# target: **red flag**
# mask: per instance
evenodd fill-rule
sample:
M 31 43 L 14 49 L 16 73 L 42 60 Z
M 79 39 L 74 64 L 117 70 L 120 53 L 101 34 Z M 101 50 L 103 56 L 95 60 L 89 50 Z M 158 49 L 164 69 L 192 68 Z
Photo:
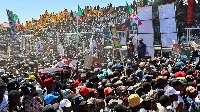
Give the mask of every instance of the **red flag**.
M 193 8 L 194 4 L 194 0 L 188 0 L 188 4 L 187 17 L 187 22 L 188 24 L 192 24 L 193 22 L 193 10 L 194 6 Z

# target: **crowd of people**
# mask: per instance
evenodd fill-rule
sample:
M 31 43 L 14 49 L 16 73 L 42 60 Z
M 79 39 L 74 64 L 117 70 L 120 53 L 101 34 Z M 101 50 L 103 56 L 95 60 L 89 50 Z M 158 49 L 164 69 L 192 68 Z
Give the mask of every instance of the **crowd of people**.
M 76 54 L 72 54 L 70 52 L 61 58 L 59 55 L 52 54 L 44 55 L 32 54 L 22 57 L 15 55 L 8 60 L 4 59 L 1 60 L 0 100 L 0 111 L 3 112 L 169 112 L 173 111 L 184 112 L 194 112 L 199 111 L 199 107 L 200 101 L 199 97 L 200 85 L 198 84 L 200 80 L 199 76 L 199 66 L 200 62 L 192 56 L 191 60 L 187 61 L 174 58 L 157 57 L 149 59 L 144 57 L 141 58 L 140 63 L 135 59 L 121 58 L 117 58 L 113 59 L 111 54 L 101 54 L 101 58 L 104 62 L 93 62 L 91 67 L 85 67 L 84 59 L 88 53 Z M 57 67 L 62 67 L 58 71 L 44 72 L 40 69 L 51 68 L 52 66 Z M 64 59 L 64 65 L 60 66 L 53 66 L 62 62 Z M 78 60 L 78 63 L 71 65 L 72 60 Z

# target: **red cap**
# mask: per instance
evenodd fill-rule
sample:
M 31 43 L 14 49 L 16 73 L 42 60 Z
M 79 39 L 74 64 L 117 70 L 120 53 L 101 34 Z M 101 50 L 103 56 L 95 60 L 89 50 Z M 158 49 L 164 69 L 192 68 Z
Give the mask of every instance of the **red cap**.
M 177 72 L 177 74 L 176 72 L 174 76 L 175 78 L 180 77 L 185 77 L 186 75 L 186 73 L 182 72 Z
M 52 78 L 48 78 L 44 80 L 45 87 L 46 86 L 48 86 L 54 83 L 54 80 Z
M 74 88 L 78 87 L 78 86 L 80 82 L 77 80 L 75 81 L 74 82 Z
M 80 89 L 80 94 L 83 96 L 85 96 L 90 92 L 92 91 L 92 88 L 88 88 L 84 86 Z
M 62 61 L 62 58 L 60 58 L 59 61 Z

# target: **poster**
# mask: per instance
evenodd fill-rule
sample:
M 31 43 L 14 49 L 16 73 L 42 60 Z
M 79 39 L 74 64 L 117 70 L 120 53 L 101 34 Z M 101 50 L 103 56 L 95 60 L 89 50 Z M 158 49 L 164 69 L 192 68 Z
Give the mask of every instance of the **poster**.
M 144 7 L 137 7 L 137 13 L 138 11 L 137 15 L 140 19 L 141 20 L 151 20 L 152 18 L 152 6 L 148 6 Z
M 170 4 L 162 5 L 158 6 L 159 14 L 159 19 L 172 18 L 176 17 L 175 16 L 175 10 L 174 3 Z
M 154 33 L 153 30 L 152 20 L 144 20 L 146 21 L 141 21 L 142 23 L 143 24 L 139 26 L 138 29 L 138 33 Z
M 173 33 L 177 32 L 176 29 L 176 23 L 175 18 L 172 18 L 168 19 L 164 19 L 160 20 L 160 32 L 163 33 Z

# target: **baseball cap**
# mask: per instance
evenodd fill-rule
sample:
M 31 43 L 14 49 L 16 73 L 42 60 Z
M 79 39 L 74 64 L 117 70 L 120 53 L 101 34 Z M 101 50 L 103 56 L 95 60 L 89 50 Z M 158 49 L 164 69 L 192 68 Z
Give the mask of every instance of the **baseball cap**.
M 82 96 L 78 95 L 76 97 L 75 95 L 72 99 L 72 104 L 75 105 L 85 105 L 86 103 L 86 102 Z
M 128 98 L 129 105 L 130 107 L 134 107 L 140 104 L 141 102 L 142 104 L 143 99 L 138 96 L 140 95 L 136 94 L 131 94 Z
M 58 98 L 58 96 L 55 96 L 51 94 L 47 94 L 49 95 L 45 96 L 44 100 L 46 104 L 48 104 L 52 102 L 55 98 Z
M 44 84 L 47 86 L 48 86 L 54 83 L 54 80 L 52 78 L 48 78 L 44 80 Z
M 171 87 L 167 89 L 165 93 L 165 95 L 170 96 L 171 95 L 175 95 L 173 94 L 179 95 L 180 93 L 180 91 L 176 91 L 173 87 Z
M 108 66 L 112 66 L 113 64 L 113 62 L 109 62 L 108 65 Z
M 63 95 L 63 97 L 65 97 L 70 94 L 74 94 L 74 92 L 69 89 L 66 89 L 62 91 Z
M 37 78 L 33 75 L 30 75 L 28 79 L 27 77 L 27 79 L 35 80 Z
M 71 102 L 67 99 L 63 99 L 60 103 L 60 107 L 62 108 L 63 107 L 71 107 Z
M 80 94 L 83 96 L 85 96 L 90 92 L 92 91 L 92 88 L 88 88 L 84 86 L 80 89 Z

